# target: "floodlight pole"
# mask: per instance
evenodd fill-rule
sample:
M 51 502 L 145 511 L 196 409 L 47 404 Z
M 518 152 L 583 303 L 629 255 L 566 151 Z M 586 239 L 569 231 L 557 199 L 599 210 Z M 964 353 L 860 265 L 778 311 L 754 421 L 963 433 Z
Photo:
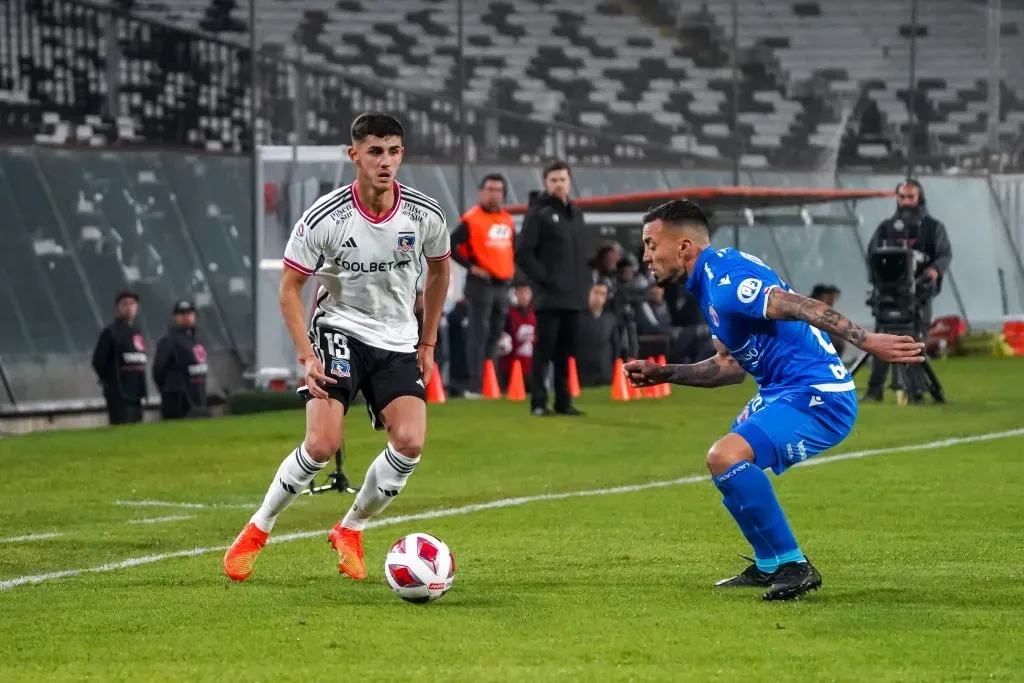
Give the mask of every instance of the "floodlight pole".
M 732 142 L 732 185 L 737 187 L 740 183 L 740 137 L 738 127 L 738 100 L 740 92 L 738 64 L 739 60 L 738 21 L 739 13 L 737 0 L 733 0 L 731 4 L 732 8 L 732 43 L 731 47 L 732 91 L 730 114 L 730 122 Z M 733 225 L 733 247 L 740 250 L 740 231 L 738 223 Z
M 252 191 L 252 214 L 250 260 L 250 283 L 252 302 L 252 370 L 257 371 L 256 349 L 258 336 L 258 317 L 256 313 L 256 300 L 258 288 L 260 246 L 258 242 L 262 236 L 257 229 L 258 213 L 261 209 L 262 190 L 259 186 L 259 157 L 257 136 L 259 92 L 258 84 L 256 0 L 249 0 L 249 10 L 250 90 L 250 107 L 249 118 L 251 151 L 250 180 Z
M 457 53 L 458 71 L 459 152 L 460 156 L 458 186 L 458 196 L 456 204 L 461 215 L 464 210 L 465 194 L 465 178 L 467 163 L 465 85 L 464 24 L 464 15 L 463 0 L 457 0 L 457 33 L 458 49 Z
M 914 170 L 914 152 L 916 125 L 916 62 L 918 21 L 918 0 L 912 0 L 911 11 L 911 36 L 909 60 L 909 77 L 907 101 L 908 107 L 908 125 L 907 164 L 906 177 L 912 177 Z

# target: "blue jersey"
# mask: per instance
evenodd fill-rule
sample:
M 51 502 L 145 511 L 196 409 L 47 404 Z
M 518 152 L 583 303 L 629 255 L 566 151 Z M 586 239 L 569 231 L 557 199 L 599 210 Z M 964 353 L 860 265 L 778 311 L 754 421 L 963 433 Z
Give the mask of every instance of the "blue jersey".
M 688 290 L 696 297 L 713 334 L 726 348 L 743 369 L 754 377 L 760 387 L 760 395 L 767 401 L 790 390 L 809 389 L 827 393 L 853 391 L 855 387 L 827 334 L 803 321 L 767 320 L 766 312 L 769 292 L 774 288 L 791 289 L 775 272 L 756 257 L 731 248 L 716 250 L 707 247 L 701 254 L 686 284 Z

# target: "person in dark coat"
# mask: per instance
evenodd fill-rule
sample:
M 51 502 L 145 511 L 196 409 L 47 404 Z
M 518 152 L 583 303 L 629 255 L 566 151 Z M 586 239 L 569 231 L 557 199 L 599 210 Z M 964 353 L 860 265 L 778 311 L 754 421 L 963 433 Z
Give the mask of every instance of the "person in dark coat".
M 173 310 L 174 323 L 163 338 L 158 342 L 153 369 L 153 378 L 161 394 L 161 416 L 165 419 L 181 419 L 187 417 L 205 416 L 207 399 L 206 388 L 208 365 L 206 350 L 196 337 L 196 313 L 192 302 L 182 300 L 176 303 Z
M 897 186 L 897 209 L 894 215 L 879 224 L 867 248 L 870 269 L 870 258 L 878 249 L 886 247 L 907 247 L 913 250 L 917 259 L 916 273 L 918 293 L 922 300 L 922 305 L 919 336 L 926 337 L 931 324 L 933 300 L 939 293 L 952 261 L 952 248 L 946 228 L 942 222 L 929 214 L 923 188 L 917 180 L 907 179 Z M 869 402 L 882 401 L 889 364 L 873 356 L 868 388 L 862 400 Z
M 533 285 L 537 325 L 531 381 L 531 413 L 540 416 L 549 415 L 547 391 L 544 380 L 548 365 L 553 363 L 554 413 L 566 415 L 580 415 L 573 405 L 568 385 L 568 361 L 575 351 L 579 315 L 586 304 L 588 292 L 593 279 L 586 257 L 586 228 L 582 212 L 570 201 L 571 181 L 570 170 L 565 162 L 555 161 L 544 169 L 545 192 L 533 197 L 524 219 L 516 250 L 516 264 Z
M 92 358 L 92 365 L 102 385 L 110 425 L 142 422 L 143 417 L 142 402 L 146 395 L 146 375 L 147 355 L 145 339 L 141 331 L 135 324 L 138 308 L 139 297 L 135 292 L 125 291 L 118 294 L 115 301 L 116 309 L 116 319 L 101 331 Z
M 588 309 L 581 314 L 579 322 L 579 334 L 580 340 L 577 356 L 579 380 L 582 387 L 606 386 L 612 383 L 615 352 L 614 338 L 618 325 L 618 321 L 613 313 L 606 308 L 608 297 L 608 287 L 602 280 L 591 285 L 588 301 Z

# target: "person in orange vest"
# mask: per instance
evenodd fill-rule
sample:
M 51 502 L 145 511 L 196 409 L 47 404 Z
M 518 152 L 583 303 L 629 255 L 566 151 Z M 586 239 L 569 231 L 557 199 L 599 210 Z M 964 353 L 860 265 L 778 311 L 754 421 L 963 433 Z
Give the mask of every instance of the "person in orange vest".
M 469 305 L 469 314 L 466 349 L 466 361 L 469 376 L 466 397 L 478 397 L 482 389 L 483 365 L 489 359 L 496 362 L 497 346 L 504 327 L 509 304 L 510 285 L 515 271 L 514 230 L 514 218 L 501 206 L 507 194 L 506 180 L 499 174 L 489 174 L 484 177 L 479 186 L 479 203 L 464 214 L 460 223 L 451 235 L 453 258 L 468 270 L 464 291 L 464 295 Z

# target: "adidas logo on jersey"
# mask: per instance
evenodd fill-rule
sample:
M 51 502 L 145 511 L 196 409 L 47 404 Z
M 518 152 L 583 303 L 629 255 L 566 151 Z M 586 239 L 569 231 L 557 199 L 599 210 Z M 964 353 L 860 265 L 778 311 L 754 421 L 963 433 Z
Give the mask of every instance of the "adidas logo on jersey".
M 357 248 L 357 245 L 353 237 L 350 237 L 342 243 L 341 248 Z

